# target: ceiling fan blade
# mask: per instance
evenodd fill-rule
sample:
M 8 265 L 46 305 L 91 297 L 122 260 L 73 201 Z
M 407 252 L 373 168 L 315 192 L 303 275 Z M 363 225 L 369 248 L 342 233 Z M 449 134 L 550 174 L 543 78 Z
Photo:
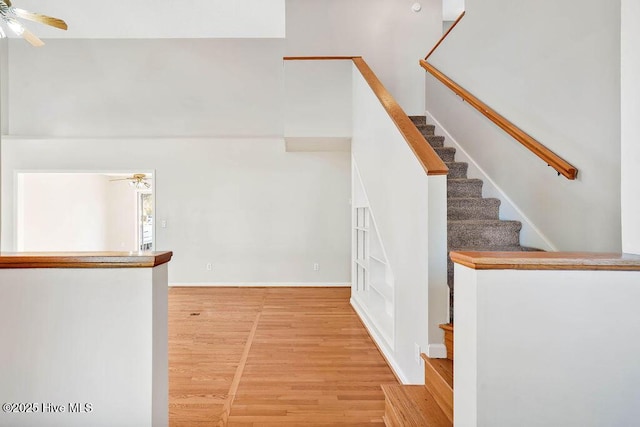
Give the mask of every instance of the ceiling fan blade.
M 12 4 L 10 0 L 2 0 L 2 2 L 4 2 L 7 6 L 11 7 Z
M 17 8 L 11 8 L 12 12 L 17 16 L 34 22 L 37 22 L 54 27 L 59 29 L 66 30 L 68 29 L 66 22 L 60 19 L 37 13 L 30 12 L 23 9 Z
M 39 47 L 44 46 L 44 42 L 35 35 L 25 28 L 21 36 L 33 46 L 35 47 Z
M 123 181 L 132 180 L 132 178 L 128 177 L 126 178 L 111 179 L 109 180 L 110 182 L 117 181 Z
M 12 18 L 7 18 L 5 15 L 4 19 L 10 29 L 17 35 L 23 37 L 27 41 L 33 46 L 38 47 L 45 45 L 39 38 L 25 28 L 21 23 L 16 20 Z

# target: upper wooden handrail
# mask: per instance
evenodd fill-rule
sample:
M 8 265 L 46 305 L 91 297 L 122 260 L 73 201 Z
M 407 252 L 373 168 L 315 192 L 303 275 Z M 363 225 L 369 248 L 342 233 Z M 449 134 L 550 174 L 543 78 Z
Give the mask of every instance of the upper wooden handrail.
M 578 171 L 575 167 L 553 152 L 484 103 L 474 96 L 433 66 L 424 60 L 420 60 L 420 65 L 442 83 L 449 88 L 506 132 L 553 168 L 560 174 L 571 180 L 576 179 Z
M 351 60 L 355 58 L 360 58 L 360 56 L 288 56 L 282 58 L 287 61 L 296 60 Z
M 345 59 L 352 60 L 354 64 L 370 87 L 392 120 L 428 175 L 448 175 L 448 168 L 425 138 L 409 118 L 397 102 L 384 86 L 362 57 L 355 56 L 353 57 L 284 57 L 283 60 L 326 60 Z
M 577 177 L 578 170 L 572 165 L 556 154 L 491 108 L 426 61 L 447 37 L 465 15 L 463 11 L 451 27 L 438 41 L 424 59 L 420 59 L 420 65 L 428 72 L 488 118 L 494 123 L 557 171 L 560 174 L 571 180 L 575 180 Z
M 434 52 L 447 37 L 451 31 L 455 28 L 465 15 L 466 11 L 463 11 L 460 15 L 455 21 L 452 25 L 443 35 L 426 56 L 423 60 L 427 60 Z

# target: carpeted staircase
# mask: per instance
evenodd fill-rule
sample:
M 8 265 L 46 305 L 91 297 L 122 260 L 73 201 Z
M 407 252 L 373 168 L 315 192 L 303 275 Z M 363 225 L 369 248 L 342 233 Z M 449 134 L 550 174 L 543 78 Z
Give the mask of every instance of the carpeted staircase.
M 449 168 L 447 184 L 448 224 L 448 253 L 454 250 L 481 251 L 527 251 L 535 249 L 520 246 L 520 231 L 522 226 L 519 221 L 499 220 L 499 213 L 500 200 L 492 198 L 482 198 L 482 192 L 483 180 L 467 178 L 468 163 L 455 161 L 456 148 L 450 147 L 444 147 L 444 136 L 434 135 L 435 126 L 426 124 L 426 118 L 422 116 L 412 116 L 410 118 L 436 152 Z M 454 279 L 453 274 L 453 263 L 448 258 L 448 283 L 450 290 L 450 303 L 453 304 Z M 453 305 L 451 307 L 451 321 L 453 321 Z

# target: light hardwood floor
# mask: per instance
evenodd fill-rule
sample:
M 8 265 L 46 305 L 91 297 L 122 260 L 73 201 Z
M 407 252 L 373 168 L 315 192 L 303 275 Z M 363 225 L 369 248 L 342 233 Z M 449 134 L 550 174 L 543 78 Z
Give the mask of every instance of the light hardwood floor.
M 171 288 L 169 294 L 169 402 L 170 426 L 289 426 L 382 424 L 385 402 L 380 384 L 397 384 L 396 379 L 349 304 L 350 288 Z

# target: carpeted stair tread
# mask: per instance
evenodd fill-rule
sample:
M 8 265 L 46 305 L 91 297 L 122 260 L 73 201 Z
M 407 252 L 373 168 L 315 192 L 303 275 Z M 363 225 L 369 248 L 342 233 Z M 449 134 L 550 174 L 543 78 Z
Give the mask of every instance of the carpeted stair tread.
M 454 179 L 466 179 L 467 177 L 468 163 L 464 162 L 449 162 L 444 164 L 450 169 L 447 177 L 449 180 Z
M 409 116 L 410 120 L 416 125 L 422 124 L 426 124 L 426 116 Z
M 456 149 L 452 147 L 436 147 L 434 149 L 443 162 L 447 163 L 450 162 L 454 162 L 456 151 Z
M 428 136 L 433 136 L 435 132 L 435 127 L 434 125 L 422 124 L 418 124 L 420 125 L 416 125 L 416 126 L 423 136 L 427 137 Z
M 498 219 L 500 203 L 501 203 L 499 199 L 491 198 L 481 198 L 477 197 L 473 198 L 459 198 L 449 197 L 447 201 L 447 214 L 449 220 L 473 220 L 471 219 L 481 220 L 485 219 L 487 220 Z
M 449 220 L 447 225 L 448 233 L 448 248 L 467 246 L 512 246 L 519 245 L 519 235 L 522 225 L 519 221 L 491 220 Z
M 429 135 L 424 135 L 427 141 L 433 148 L 442 147 L 444 146 L 444 138 L 443 136 Z
M 525 252 L 542 251 L 541 249 L 523 246 L 517 245 L 501 245 L 497 246 L 472 246 L 451 248 L 450 251 L 471 252 L 481 251 L 484 252 Z
M 482 197 L 482 191 L 483 181 L 479 179 L 470 179 L 447 179 L 447 197 L 466 198 L 471 198 L 473 197 L 478 198 Z

